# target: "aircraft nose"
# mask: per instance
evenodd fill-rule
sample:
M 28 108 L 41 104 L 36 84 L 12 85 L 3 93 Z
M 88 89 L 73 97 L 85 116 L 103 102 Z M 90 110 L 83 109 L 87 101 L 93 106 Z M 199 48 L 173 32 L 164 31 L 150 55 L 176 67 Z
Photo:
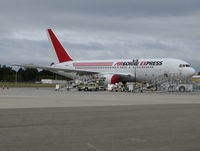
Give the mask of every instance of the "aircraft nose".
M 197 71 L 193 68 L 190 68 L 190 76 L 193 76 L 196 72 Z

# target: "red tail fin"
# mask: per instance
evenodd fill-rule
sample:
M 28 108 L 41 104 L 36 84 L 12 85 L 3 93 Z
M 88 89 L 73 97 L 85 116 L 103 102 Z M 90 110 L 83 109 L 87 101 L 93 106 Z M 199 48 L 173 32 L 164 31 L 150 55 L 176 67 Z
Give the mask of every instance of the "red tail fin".
M 58 58 L 60 63 L 69 61 L 73 61 L 73 60 L 66 50 L 64 48 L 55 35 L 51 29 L 49 29 L 47 30 L 52 43 Z

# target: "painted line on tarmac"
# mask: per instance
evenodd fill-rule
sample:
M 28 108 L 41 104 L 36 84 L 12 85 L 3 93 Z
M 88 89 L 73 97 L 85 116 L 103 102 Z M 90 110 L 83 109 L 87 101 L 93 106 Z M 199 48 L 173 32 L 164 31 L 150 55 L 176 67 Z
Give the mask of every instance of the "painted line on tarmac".
M 86 143 L 87 146 L 95 151 L 102 151 L 98 149 L 95 147 L 95 146 L 90 143 Z

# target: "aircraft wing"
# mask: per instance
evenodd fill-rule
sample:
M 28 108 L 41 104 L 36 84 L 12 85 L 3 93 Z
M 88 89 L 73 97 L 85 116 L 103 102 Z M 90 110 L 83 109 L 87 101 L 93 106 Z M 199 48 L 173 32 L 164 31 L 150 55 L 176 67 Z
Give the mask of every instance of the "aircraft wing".
M 111 72 L 107 74 L 109 74 L 118 75 L 123 77 L 124 75 L 124 77 L 129 76 L 127 77 L 135 76 L 131 73 L 115 73 Z
M 62 71 L 70 73 L 76 73 L 80 75 L 85 75 L 98 74 L 102 74 L 102 73 L 98 72 L 85 70 L 74 69 L 64 68 L 53 66 L 44 66 L 40 65 L 28 64 L 14 64 L 11 66 L 16 66 L 20 67 L 29 68 L 40 69 L 49 71 L 53 72 L 57 72 L 56 73 L 60 71 Z M 114 75 L 118 75 L 122 78 L 130 77 L 134 75 L 130 73 L 122 73 L 106 72 L 108 73 L 103 73 L 104 74 L 106 75 L 109 74 Z
M 14 64 L 11 66 L 16 66 L 20 67 L 29 68 L 41 69 L 50 71 L 54 72 L 57 71 L 55 72 L 59 71 L 70 72 L 68 73 L 73 72 L 75 72 L 81 75 L 86 74 L 96 74 L 100 73 L 98 72 L 83 70 L 75 69 L 77 70 L 71 69 L 58 67 L 52 66 L 45 66 L 30 64 Z

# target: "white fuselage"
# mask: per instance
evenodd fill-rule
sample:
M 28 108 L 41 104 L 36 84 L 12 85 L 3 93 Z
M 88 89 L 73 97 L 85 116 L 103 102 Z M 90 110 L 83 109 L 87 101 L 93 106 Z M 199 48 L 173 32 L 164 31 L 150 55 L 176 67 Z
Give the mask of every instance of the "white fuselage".
M 84 71 L 88 71 L 97 72 L 102 76 L 107 76 L 111 75 L 118 74 L 122 76 L 122 82 L 144 81 L 148 81 L 157 77 L 167 75 L 165 76 L 171 75 L 175 75 L 173 76 L 179 75 L 183 77 L 188 77 L 194 75 L 195 71 L 187 62 L 178 59 L 168 58 L 159 58 L 157 59 L 141 59 L 113 60 L 107 60 L 75 61 L 71 61 L 58 64 L 54 65 L 54 67 L 77 70 Z M 61 71 L 63 72 L 57 73 L 72 79 L 74 79 L 75 75 L 75 73 L 69 73 L 65 72 Z M 123 75 L 127 75 L 123 77 Z

